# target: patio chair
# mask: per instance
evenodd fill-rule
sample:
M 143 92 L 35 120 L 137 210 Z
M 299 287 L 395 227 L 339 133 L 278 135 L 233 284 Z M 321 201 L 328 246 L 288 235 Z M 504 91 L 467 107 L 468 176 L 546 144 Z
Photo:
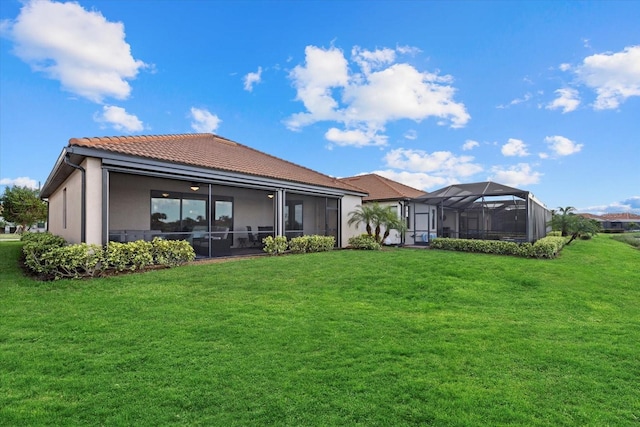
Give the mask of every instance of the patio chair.
M 248 241 L 251 246 L 261 246 L 262 244 L 261 240 L 254 234 L 252 232 L 252 227 L 250 226 L 246 226 L 247 231 L 247 235 Z

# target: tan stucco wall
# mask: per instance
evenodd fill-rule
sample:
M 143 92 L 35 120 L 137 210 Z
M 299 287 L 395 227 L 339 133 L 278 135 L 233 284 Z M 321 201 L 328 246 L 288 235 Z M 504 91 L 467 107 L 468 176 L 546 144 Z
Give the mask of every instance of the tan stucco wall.
M 356 206 L 361 205 L 362 201 L 361 197 L 347 195 L 342 198 L 341 214 L 342 232 L 340 246 L 343 247 L 347 247 L 349 238 L 359 235 L 363 232 L 354 226 L 349 226 L 348 223 L 349 217 L 349 213 L 356 210 Z
M 74 170 L 64 183 L 54 191 L 48 199 L 49 209 L 49 215 L 48 230 L 52 233 L 60 236 L 70 243 L 81 243 L 82 209 L 82 173 L 78 170 Z M 86 243 L 102 244 L 101 228 L 102 220 L 102 176 L 100 159 L 88 158 L 81 165 L 86 171 Z M 64 222 L 64 195 L 66 189 L 66 228 Z
M 102 168 L 101 160 L 96 158 L 87 158 L 82 165 L 86 171 L 86 242 L 90 244 L 95 244 L 102 245 L 102 208 L 103 204 L 102 197 Z
M 48 199 L 49 210 L 48 229 L 51 233 L 62 237 L 67 241 L 71 243 L 80 243 L 81 235 L 81 181 L 82 176 L 80 171 L 75 170 L 51 195 Z M 64 204 L 64 195 L 66 189 L 66 226 L 65 228 L 64 213 L 65 209 Z

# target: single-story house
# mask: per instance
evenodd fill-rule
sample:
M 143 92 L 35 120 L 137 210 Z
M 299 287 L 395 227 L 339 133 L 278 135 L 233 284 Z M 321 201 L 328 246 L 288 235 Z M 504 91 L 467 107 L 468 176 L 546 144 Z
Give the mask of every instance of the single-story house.
M 361 189 L 369 194 L 362 199 L 363 205 L 370 203 L 377 203 L 382 207 L 390 206 L 397 212 L 398 216 L 403 218 L 407 227 L 405 233 L 401 233 L 396 230 L 391 230 L 390 234 L 384 243 L 391 245 L 403 245 L 410 241 L 412 244 L 415 233 L 414 227 L 416 223 L 416 218 L 420 224 L 421 215 L 429 210 L 427 205 L 419 205 L 420 211 L 416 214 L 414 204 L 410 202 L 415 198 L 426 195 L 424 191 L 408 186 L 376 174 L 364 174 L 351 177 L 341 178 L 342 181 Z M 436 226 L 431 227 L 431 233 L 435 232 Z M 363 224 L 360 231 L 364 232 Z
M 599 222 L 604 232 L 615 233 L 640 230 L 640 215 L 627 212 L 623 213 L 609 213 L 601 215 L 582 213 L 577 214 L 589 219 L 595 220 Z
M 474 183 L 451 185 L 416 198 L 412 201 L 415 205 L 414 212 L 418 212 L 420 205 L 429 206 L 428 210 L 420 224 L 416 224 L 415 237 L 429 233 L 435 226 L 437 237 L 516 241 L 521 242 L 533 242 L 546 236 L 549 229 L 548 223 L 551 219 L 552 212 L 530 192 L 493 182 L 478 182 Z M 416 239 L 416 245 L 421 240 Z
M 104 245 L 111 241 L 132 241 L 160 236 L 167 239 L 185 239 L 191 242 L 199 257 L 229 256 L 232 250 L 260 246 L 262 238 L 269 235 L 278 236 L 325 235 L 334 236 L 338 247 L 347 246 L 349 238 L 359 232 L 347 227 L 348 213 L 356 208 L 368 193 L 349 183 L 275 157 L 225 138 L 211 134 L 180 134 L 174 135 L 73 138 L 63 150 L 41 190 L 41 196 L 49 205 L 48 230 L 72 243 L 83 242 Z

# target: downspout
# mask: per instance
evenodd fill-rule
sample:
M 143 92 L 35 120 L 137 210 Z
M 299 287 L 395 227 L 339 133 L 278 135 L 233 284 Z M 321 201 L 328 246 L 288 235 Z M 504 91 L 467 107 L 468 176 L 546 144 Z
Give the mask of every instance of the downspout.
M 85 197 L 86 189 L 86 170 L 82 166 L 75 164 L 70 161 L 70 153 L 66 153 L 64 158 L 64 162 L 71 167 L 81 171 L 82 176 L 81 181 L 81 242 L 84 243 L 86 242 L 86 201 L 85 203 L 86 195 Z
M 400 211 L 400 218 L 401 222 L 405 224 L 406 227 L 406 211 L 405 213 L 406 206 L 404 202 L 403 201 L 399 201 Z M 405 235 L 407 230 L 405 228 L 405 231 L 400 232 L 400 246 L 404 246 L 405 242 Z

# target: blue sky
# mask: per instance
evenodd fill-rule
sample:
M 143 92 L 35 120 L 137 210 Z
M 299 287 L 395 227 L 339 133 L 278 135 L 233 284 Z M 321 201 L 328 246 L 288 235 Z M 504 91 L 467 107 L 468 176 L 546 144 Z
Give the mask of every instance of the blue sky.
M 551 208 L 573 206 L 584 212 L 640 212 L 640 1 L 565 2 L 401 1 L 92 1 L 66 2 L 1 0 L 0 5 L 0 187 L 14 184 L 36 186 L 45 181 L 59 153 L 71 137 L 211 132 L 332 176 L 343 177 L 374 172 L 428 192 L 450 184 L 490 180 L 529 190 Z

